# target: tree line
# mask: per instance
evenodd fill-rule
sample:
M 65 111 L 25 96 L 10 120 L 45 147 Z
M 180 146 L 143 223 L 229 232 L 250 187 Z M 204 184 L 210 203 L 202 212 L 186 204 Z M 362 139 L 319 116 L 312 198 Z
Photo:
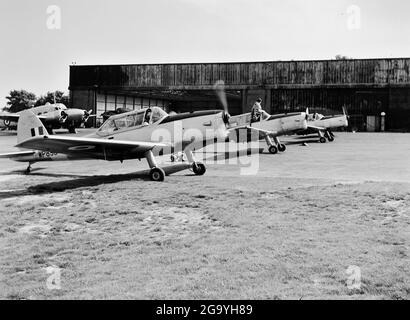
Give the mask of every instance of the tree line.
M 48 103 L 52 104 L 54 103 L 61 103 L 69 107 L 69 96 L 64 94 L 64 92 L 60 91 L 48 92 L 44 95 L 37 97 L 34 93 L 23 90 L 11 90 L 8 96 L 6 97 L 7 101 L 7 105 L 4 110 L 12 113 L 17 112 L 34 107 L 44 105 Z

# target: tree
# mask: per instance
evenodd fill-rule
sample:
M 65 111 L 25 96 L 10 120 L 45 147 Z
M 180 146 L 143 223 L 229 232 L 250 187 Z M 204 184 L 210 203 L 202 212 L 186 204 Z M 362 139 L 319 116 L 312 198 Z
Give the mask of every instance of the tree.
M 64 92 L 58 90 L 54 92 L 47 92 L 47 94 L 38 98 L 35 104 L 35 106 L 39 106 L 44 105 L 47 103 L 53 104 L 55 100 L 55 103 L 62 103 L 66 105 L 67 107 L 69 104 L 69 97 L 66 95 L 64 95 Z
M 338 54 L 338 55 L 335 56 L 335 59 L 338 60 L 347 60 L 352 58 L 349 58 L 349 57 Z
M 8 100 L 7 104 L 9 112 L 18 112 L 27 109 L 31 107 L 35 104 L 36 99 L 36 95 L 33 93 L 29 92 L 25 90 L 11 90 L 9 94 L 10 95 L 5 98 Z

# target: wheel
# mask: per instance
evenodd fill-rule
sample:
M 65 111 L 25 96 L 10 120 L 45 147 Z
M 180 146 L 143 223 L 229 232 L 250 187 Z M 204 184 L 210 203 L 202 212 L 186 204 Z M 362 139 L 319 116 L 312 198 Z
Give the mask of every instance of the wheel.
M 269 152 L 272 154 L 276 154 L 278 153 L 278 149 L 277 147 L 272 145 L 272 146 L 269 147 Z
M 329 134 L 328 136 L 328 140 L 329 142 L 333 142 L 335 140 L 333 136 Z
M 156 167 L 151 169 L 150 174 L 149 174 L 152 181 L 161 182 L 159 181 L 164 181 L 165 177 L 165 172 L 160 168 Z
M 279 144 L 278 147 L 279 152 L 285 152 L 286 150 L 286 146 L 283 144 Z
M 171 155 L 170 158 L 171 162 L 175 162 L 176 160 L 176 159 L 175 155 Z
M 205 174 L 206 170 L 206 168 L 204 164 L 199 162 L 195 162 L 197 163 L 193 163 L 192 167 L 193 171 L 196 175 L 200 175 L 201 176 Z
M 75 126 L 70 126 L 68 129 L 69 133 L 71 134 L 75 134 L 76 133 L 76 129 Z
M 326 143 L 326 138 L 324 137 L 320 137 L 319 142 L 322 143 Z

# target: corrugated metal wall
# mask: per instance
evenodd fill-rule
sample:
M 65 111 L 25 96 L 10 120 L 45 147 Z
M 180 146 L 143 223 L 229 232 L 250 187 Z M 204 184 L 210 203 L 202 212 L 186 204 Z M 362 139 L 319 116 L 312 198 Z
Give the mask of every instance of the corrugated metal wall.
M 272 95 L 272 100 L 273 112 L 280 112 L 303 111 L 308 107 L 312 110 L 319 112 L 323 110 L 341 112 L 341 108 L 344 106 L 348 109 L 350 113 L 357 114 L 377 115 L 383 111 L 387 111 L 389 107 L 389 99 L 388 91 L 384 89 L 362 89 L 358 88 L 330 89 L 285 89 L 273 90 Z
M 95 86 L 115 88 L 182 87 L 190 87 L 194 89 L 211 86 L 218 80 L 224 80 L 227 85 L 244 87 L 293 85 L 298 86 L 346 85 L 361 84 L 377 85 L 394 84 L 410 84 L 410 59 L 372 59 L 368 60 L 345 60 L 311 61 L 265 62 L 255 63 L 224 63 L 202 64 L 179 64 L 96 66 L 71 66 L 70 73 L 70 88 L 81 87 L 91 87 Z

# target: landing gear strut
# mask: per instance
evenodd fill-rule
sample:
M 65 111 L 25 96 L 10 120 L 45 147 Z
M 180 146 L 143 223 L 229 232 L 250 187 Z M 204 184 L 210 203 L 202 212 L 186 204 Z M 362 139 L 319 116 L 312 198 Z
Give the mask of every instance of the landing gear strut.
M 145 155 L 146 158 L 150 168 L 151 168 L 149 175 L 152 181 L 159 182 L 160 182 L 164 181 L 165 177 L 165 173 L 164 170 L 158 167 L 154 156 L 152 150 L 149 150 Z
M 27 175 L 31 173 L 31 164 L 33 163 L 29 163 L 29 164 L 26 170 L 25 169 L 25 174 L 27 174 Z
M 319 142 L 322 143 L 326 143 L 326 139 L 324 133 L 321 131 L 319 131 Z
M 279 152 L 284 152 L 286 151 L 286 147 L 285 145 L 280 143 L 279 139 L 276 137 L 274 137 L 274 143 L 272 140 L 270 137 L 271 136 L 267 136 L 266 135 L 265 140 L 269 147 L 269 149 L 268 149 L 271 154 L 276 154 Z
M 327 130 L 325 135 L 329 142 L 333 142 L 335 140 L 334 138 L 334 134 L 329 130 Z
M 286 146 L 280 142 L 280 140 L 276 137 L 275 136 L 274 140 L 276 144 L 279 151 L 280 152 L 285 152 L 286 150 Z
M 72 134 L 76 134 L 76 129 L 74 125 L 70 125 L 68 128 L 69 133 Z
M 192 150 L 185 150 L 185 153 L 189 162 L 192 166 L 192 169 L 195 174 L 196 175 L 201 176 L 205 174 L 206 172 L 206 167 L 203 163 L 199 162 L 196 161 L 194 156 Z

